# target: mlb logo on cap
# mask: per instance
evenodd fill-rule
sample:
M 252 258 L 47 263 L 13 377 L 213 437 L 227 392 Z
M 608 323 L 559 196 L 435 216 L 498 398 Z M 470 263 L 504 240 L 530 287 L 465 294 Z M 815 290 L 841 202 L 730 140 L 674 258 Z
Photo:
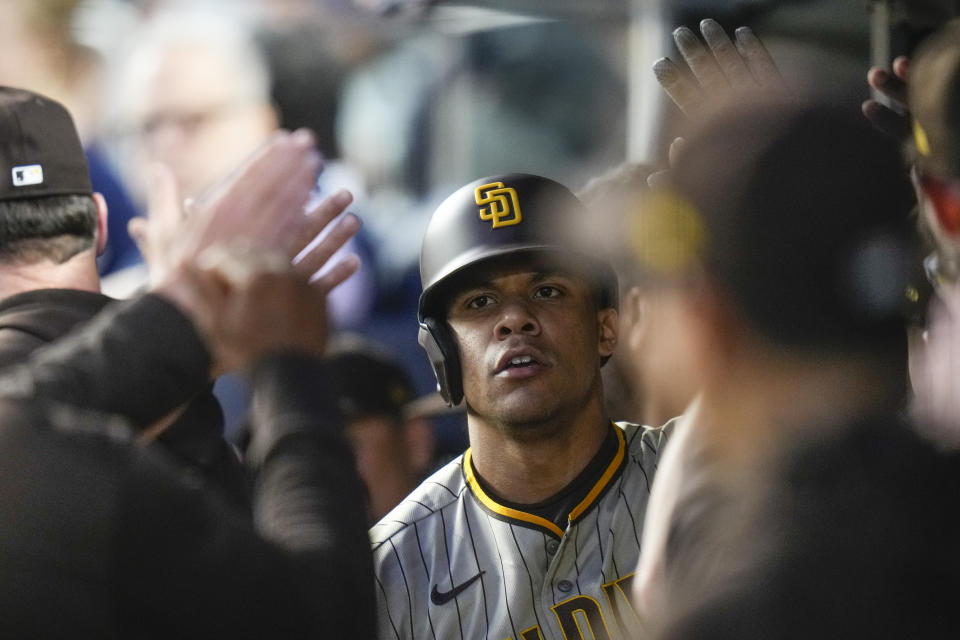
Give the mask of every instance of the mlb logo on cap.
M 38 164 L 28 165 L 13 167 L 12 171 L 13 187 L 19 187 L 40 184 L 43 182 L 43 171 L 42 166 Z
M 0 85 L 0 201 L 72 195 L 92 195 L 87 160 L 71 116 L 61 104 L 45 97 L 25 90 Z

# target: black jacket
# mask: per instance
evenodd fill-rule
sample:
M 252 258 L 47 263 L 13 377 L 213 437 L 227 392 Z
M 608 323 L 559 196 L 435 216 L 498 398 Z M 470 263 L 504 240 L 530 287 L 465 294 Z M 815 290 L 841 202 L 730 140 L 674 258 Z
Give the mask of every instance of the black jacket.
M 0 369 L 22 362 L 35 350 L 74 331 L 104 309 L 118 301 L 99 293 L 72 289 L 40 289 L 17 294 L 0 301 Z M 209 481 L 223 491 L 228 499 L 239 507 L 249 508 L 249 480 L 235 451 L 223 438 L 224 419 L 221 408 L 208 383 L 202 380 L 183 412 L 157 439 L 180 464 L 198 471 Z M 117 378 L 129 375 L 129 367 L 139 366 L 132 358 L 117 353 L 118 358 L 111 366 L 105 363 L 103 384 L 114 384 Z M 141 402 L 154 392 L 150 385 L 131 390 L 133 400 Z M 153 332 L 162 332 L 167 329 L 163 326 L 156 326 Z
M 320 362 L 295 354 L 280 354 L 259 363 L 251 373 L 252 388 L 250 465 L 256 477 L 252 520 L 206 489 L 196 476 L 170 464 L 159 447 L 139 447 L 129 435 L 185 401 L 208 373 L 209 356 L 191 324 L 176 308 L 155 296 L 107 309 L 80 332 L 34 353 L 27 362 L 6 369 L 0 378 L 0 616 L 1 635 L 13 637 L 334 637 L 371 638 L 373 617 L 372 578 L 361 485 L 323 383 Z M 147 385 L 151 394 L 137 393 Z

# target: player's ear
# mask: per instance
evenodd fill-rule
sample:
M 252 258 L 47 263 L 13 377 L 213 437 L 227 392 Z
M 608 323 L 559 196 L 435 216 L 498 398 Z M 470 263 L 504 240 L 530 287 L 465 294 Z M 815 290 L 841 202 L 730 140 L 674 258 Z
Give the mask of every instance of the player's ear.
M 597 313 L 598 323 L 599 343 L 598 348 L 600 357 L 609 357 L 613 352 L 618 340 L 619 326 L 619 316 L 616 308 L 607 308 L 599 309 Z
M 633 286 L 622 296 L 619 307 L 619 337 L 624 346 L 620 348 L 626 348 L 632 352 L 636 351 L 641 347 L 649 325 L 648 311 L 649 299 L 638 286 Z
M 919 186 L 926 206 L 932 214 L 940 231 L 952 240 L 960 242 L 960 186 L 956 183 L 929 176 L 921 176 L 919 180 Z
M 91 195 L 96 206 L 97 223 L 96 236 L 95 240 L 96 246 L 96 255 L 99 256 L 103 254 L 106 249 L 108 238 L 108 229 L 107 225 L 108 217 L 108 209 L 106 201 L 102 194 L 95 192 Z

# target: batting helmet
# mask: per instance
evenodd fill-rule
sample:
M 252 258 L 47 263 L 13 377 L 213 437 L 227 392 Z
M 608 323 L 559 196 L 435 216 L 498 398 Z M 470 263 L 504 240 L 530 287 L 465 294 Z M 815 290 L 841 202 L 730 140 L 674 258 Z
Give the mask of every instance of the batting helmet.
M 480 263 L 504 257 L 530 253 L 563 254 L 564 264 L 580 264 L 597 288 L 599 307 L 617 307 L 617 277 L 608 263 L 577 251 L 573 239 L 576 229 L 584 224 L 585 211 L 581 202 L 564 186 L 547 178 L 526 174 L 510 174 L 477 180 L 459 189 L 440 204 L 429 221 L 421 248 L 420 268 L 423 291 L 419 299 L 418 318 L 420 326 L 418 340 L 427 353 L 438 382 L 438 389 L 448 405 L 454 406 L 462 402 L 463 394 L 459 354 L 456 343 L 445 319 L 445 287 L 452 279 Z

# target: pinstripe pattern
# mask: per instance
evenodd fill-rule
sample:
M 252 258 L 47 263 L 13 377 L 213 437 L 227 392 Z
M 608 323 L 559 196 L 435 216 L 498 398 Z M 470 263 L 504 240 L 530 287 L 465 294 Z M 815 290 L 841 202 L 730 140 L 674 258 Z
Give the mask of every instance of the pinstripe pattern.
M 537 638 L 536 628 L 545 640 L 615 639 L 628 637 L 620 627 L 632 628 L 636 619 L 626 603 L 630 578 L 639 558 L 642 522 L 658 452 L 666 436 L 665 431 L 621 423 L 626 449 L 621 471 L 559 539 L 547 529 L 494 514 L 480 503 L 464 477 L 462 455 L 435 473 L 370 531 L 377 579 L 379 637 L 412 640 L 488 638 L 494 640 Z M 434 604 L 430 599 L 434 586 L 442 596 L 482 573 L 480 577 L 446 603 Z

